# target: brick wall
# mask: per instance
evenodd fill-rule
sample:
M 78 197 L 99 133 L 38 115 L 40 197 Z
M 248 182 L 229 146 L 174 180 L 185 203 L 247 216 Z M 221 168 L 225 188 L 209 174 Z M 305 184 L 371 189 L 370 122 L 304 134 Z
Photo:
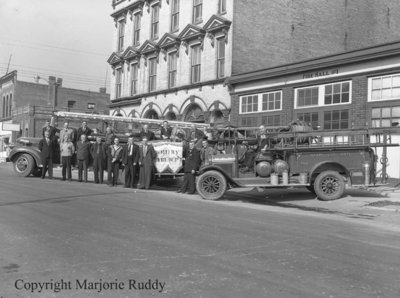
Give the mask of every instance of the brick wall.
M 235 0 L 235 7 L 233 21 L 233 74 L 251 71 L 313 58 L 356 49 L 392 41 L 400 40 L 400 7 L 397 0 L 345 0 L 341 1 L 317 0 L 289 1 L 259 0 Z

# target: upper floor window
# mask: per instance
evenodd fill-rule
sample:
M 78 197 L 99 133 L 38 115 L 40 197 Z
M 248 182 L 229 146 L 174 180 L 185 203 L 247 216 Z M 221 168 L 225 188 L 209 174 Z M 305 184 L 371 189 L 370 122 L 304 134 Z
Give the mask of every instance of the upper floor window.
M 151 58 L 153 59 L 149 59 L 149 92 L 155 91 L 156 89 L 157 71 L 157 63 L 156 58 Z
M 122 20 L 118 22 L 118 51 L 122 51 L 124 47 L 124 43 L 125 25 L 125 20 Z
M 247 113 L 258 112 L 258 95 L 248 95 L 250 96 L 245 96 L 241 97 L 241 106 L 240 104 L 241 109 L 241 113 Z
M 116 68 L 116 83 L 115 87 L 116 97 L 117 98 L 121 97 L 122 85 L 122 68 L 118 68 L 117 70 Z
M 172 0 L 171 5 L 171 32 L 174 32 L 179 30 L 179 0 Z
M 169 88 L 172 88 L 176 86 L 177 68 L 177 52 L 173 52 L 168 55 L 168 84 Z
M 130 85 L 131 90 L 130 90 L 131 95 L 133 95 L 137 94 L 138 75 L 138 64 L 136 63 L 131 65 L 131 74 L 130 72 L 131 78 L 131 87 Z
M 153 39 L 157 39 L 159 36 L 159 4 L 156 4 L 151 7 L 151 38 Z
M 377 77 L 369 78 L 369 89 L 368 87 L 369 95 L 369 100 L 372 101 L 400 99 L 400 74 L 393 74 L 395 75 L 390 75 Z
M 282 91 L 275 91 L 271 92 L 266 93 L 249 95 L 240 97 L 240 109 L 239 113 L 242 114 L 249 113 L 264 112 L 277 111 L 282 109 L 282 104 L 281 100 L 282 96 Z
M 400 124 L 400 106 L 391 106 L 393 107 L 388 107 L 372 108 L 372 127 L 388 127 L 395 126 Z
M 225 40 L 224 38 L 220 38 L 218 39 L 217 40 L 217 78 L 221 78 L 225 77 Z
M 140 12 L 135 14 L 134 13 L 134 18 L 133 22 L 134 24 L 133 41 L 133 45 L 135 46 L 139 45 L 140 41 L 140 37 L 141 23 L 141 16 Z
M 201 0 L 193 0 L 193 23 L 201 23 L 202 21 L 202 11 L 203 1 Z
M 272 111 L 281 110 L 281 92 L 279 91 L 275 92 L 271 92 L 263 94 L 262 95 L 262 111 Z
M 325 105 L 344 103 L 348 103 L 350 98 L 350 90 L 349 92 L 350 87 L 350 83 L 348 82 L 340 82 L 342 83 L 338 83 L 325 85 L 325 102 L 324 100 Z
M 191 48 L 191 83 L 196 83 L 200 82 L 201 76 L 201 49 L 200 45 L 196 45 L 192 47 Z
M 219 14 L 223 14 L 226 13 L 226 0 L 218 0 L 218 12 Z
M 350 80 L 345 82 L 341 82 L 308 87 L 300 88 L 295 89 L 295 108 L 304 108 L 322 106 L 342 104 L 347 104 L 351 102 L 351 84 Z

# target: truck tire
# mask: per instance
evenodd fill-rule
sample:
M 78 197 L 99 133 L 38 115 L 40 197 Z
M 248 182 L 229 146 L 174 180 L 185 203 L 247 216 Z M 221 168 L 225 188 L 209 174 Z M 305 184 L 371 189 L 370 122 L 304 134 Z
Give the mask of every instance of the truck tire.
M 35 162 L 33 158 L 30 154 L 25 154 L 20 155 L 14 160 L 13 165 L 14 172 L 18 175 L 16 176 L 24 177 L 28 177 L 33 171 L 35 167 Z
M 221 198 L 225 193 L 227 189 L 227 182 L 225 178 L 221 173 L 217 171 L 212 170 L 206 172 L 199 176 L 196 182 L 196 186 L 197 190 L 201 197 L 207 200 L 217 200 Z
M 317 176 L 314 183 L 314 189 L 316 194 L 320 200 L 327 201 L 339 199 L 343 196 L 345 188 L 345 183 L 344 179 L 342 175 L 335 171 L 324 171 Z

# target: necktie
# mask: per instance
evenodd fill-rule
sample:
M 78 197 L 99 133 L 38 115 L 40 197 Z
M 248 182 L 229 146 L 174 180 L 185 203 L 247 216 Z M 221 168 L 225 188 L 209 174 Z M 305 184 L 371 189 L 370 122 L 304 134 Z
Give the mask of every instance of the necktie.
M 100 144 L 98 144 L 97 147 L 97 154 L 101 153 L 100 152 Z
M 129 145 L 129 156 L 132 156 L 132 145 Z
M 146 156 L 147 150 L 147 146 L 144 146 L 143 152 L 144 154 L 144 156 Z

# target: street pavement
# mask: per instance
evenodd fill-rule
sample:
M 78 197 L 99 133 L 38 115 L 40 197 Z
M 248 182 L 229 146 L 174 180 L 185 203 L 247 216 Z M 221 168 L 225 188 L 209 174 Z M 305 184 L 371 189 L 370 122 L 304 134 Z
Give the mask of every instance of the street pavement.
M 14 175 L 10 166 L 2 164 L 0 168 L 0 297 L 265 297 L 400 297 L 400 227 L 399 212 L 394 208 L 369 208 L 366 204 L 381 200 L 399 201 L 397 193 L 391 193 L 388 197 L 366 192 L 350 192 L 348 196 L 335 202 L 323 202 L 316 200 L 311 193 L 301 189 L 259 191 L 255 189 L 230 191 L 221 201 L 213 202 L 203 200 L 196 195 L 177 194 L 173 190 L 176 186 L 157 186 L 147 191 L 97 185 L 93 183 L 64 182 L 59 179 L 19 178 Z

